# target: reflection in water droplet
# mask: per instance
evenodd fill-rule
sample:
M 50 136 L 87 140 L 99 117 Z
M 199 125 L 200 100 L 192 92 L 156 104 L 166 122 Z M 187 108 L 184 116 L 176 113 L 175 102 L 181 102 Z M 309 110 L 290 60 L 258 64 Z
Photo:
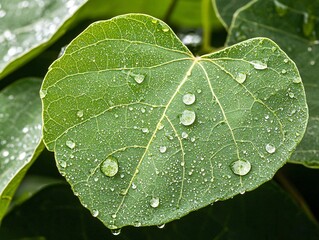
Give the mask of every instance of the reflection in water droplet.
M 236 74 L 235 79 L 238 83 L 244 83 L 246 79 L 247 75 L 244 73 L 239 72 L 239 73 Z
M 83 117 L 83 113 L 84 115 L 83 110 L 79 110 L 77 113 L 77 115 L 79 118 Z
M 262 62 L 258 60 L 254 60 L 249 62 L 253 65 L 254 68 L 258 70 L 262 70 L 267 69 L 268 65 L 267 67 L 267 64 Z
M 111 231 L 113 235 L 117 236 L 118 235 L 121 233 L 121 229 L 112 229 Z
M 115 157 L 111 156 L 108 156 L 101 165 L 100 170 L 101 168 L 102 173 L 109 177 L 112 177 L 116 175 L 118 171 L 118 161 Z
M 92 212 L 92 216 L 95 217 L 97 217 L 99 215 L 99 211 L 97 210 L 93 210 Z
M 159 205 L 159 198 L 152 198 L 150 201 L 150 206 L 154 208 L 157 208 Z
M 191 93 L 186 93 L 183 97 L 183 103 L 187 105 L 190 105 L 194 103 L 196 99 L 195 95 Z
M 287 11 L 288 11 L 288 7 L 285 5 L 276 0 L 274 1 L 275 7 L 275 9 L 278 15 L 281 17 L 285 15 L 286 15 Z
M 39 93 L 41 99 L 43 99 L 46 95 L 47 94 L 47 90 L 43 90 L 41 89 Z
M 66 146 L 70 148 L 70 149 L 74 149 L 75 147 L 75 143 L 73 141 L 69 140 L 66 141 Z
M 184 125 L 184 126 L 188 126 L 194 123 L 194 122 L 196 118 L 195 112 L 187 110 L 184 110 L 180 118 L 180 123 Z
M 161 153 L 165 153 L 167 151 L 167 147 L 165 146 L 160 146 L 159 150 Z
M 243 176 L 249 173 L 251 169 L 251 165 L 250 162 L 242 160 L 238 160 L 234 162 L 231 165 L 231 170 L 232 170 L 234 174 L 238 175 Z
M 274 146 L 270 144 L 266 144 L 265 148 L 267 152 L 271 154 L 275 152 L 276 150 L 275 146 Z

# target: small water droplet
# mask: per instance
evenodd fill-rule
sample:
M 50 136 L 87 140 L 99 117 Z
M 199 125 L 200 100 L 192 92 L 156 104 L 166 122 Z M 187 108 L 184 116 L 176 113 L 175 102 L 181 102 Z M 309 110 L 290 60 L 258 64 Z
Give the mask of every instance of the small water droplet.
M 93 210 L 92 212 L 92 216 L 95 217 L 97 217 L 99 215 L 99 211 L 97 210 Z
M 83 110 L 79 110 L 77 113 L 77 115 L 79 118 L 83 117 L 83 113 L 84 115 Z
M 152 23 L 156 24 L 158 20 L 156 19 L 152 19 Z
M 149 129 L 147 128 L 142 128 L 142 132 L 144 133 L 148 133 L 149 131 Z
M 295 96 L 293 92 L 289 92 L 288 94 L 290 98 L 294 98 Z
M 159 150 L 161 153 L 165 153 L 167 151 L 167 147 L 165 146 L 160 146 Z
M 110 156 L 106 158 L 101 165 L 100 170 L 101 168 L 102 173 L 109 177 L 112 177 L 116 175 L 118 171 L 118 162 L 117 158 L 113 157 L 114 156 Z
M 244 83 L 246 79 L 247 75 L 244 73 L 240 72 L 236 74 L 235 79 L 238 83 Z
M 68 165 L 67 164 L 65 161 L 61 160 L 60 159 L 59 163 L 62 168 L 64 168 Z
M 275 146 L 274 146 L 270 144 L 266 144 L 265 148 L 267 152 L 271 154 L 274 153 L 275 153 L 276 149 Z
M 281 72 L 282 74 L 286 74 L 287 72 L 284 68 Z
M 72 141 L 71 140 L 67 140 L 66 142 L 66 146 L 70 148 L 70 149 L 74 149 L 76 144 Z
M 288 7 L 285 5 L 276 0 L 274 1 L 275 7 L 275 9 L 278 15 L 281 17 L 285 15 L 286 15 L 287 11 L 288 11 Z
M 312 51 L 312 47 L 308 47 L 307 49 L 309 53 L 310 52 Z
M 29 130 L 29 128 L 28 127 L 24 127 L 22 130 L 23 133 L 27 133 Z
M 290 61 L 288 59 L 284 59 L 284 63 L 288 63 Z
M 150 201 L 150 206 L 154 208 L 157 208 L 159 205 L 159 198 L 152 198 Z
M 117 216 L 116 214 L 112 214 L 111 216 L 114 220 Z
M 165 226 L 165 224 L 160 225 L 156 226 L 160 229 L 163 229 Z
M 188 134 L 186 132 L 182 132 L 181 137 L 182 135 L 183 140 L 184 139 L 188 138 Z
M 190 105 L 194 103 L 196 99 L 195 95 L 191 93 L 186 93 L 183 97 L 183 103 L 187 105 Z
M 134 80 L 139 84 L 140 84 L 144 81 L 145 77 L 145 76 L 141 74 L 137 74 L 135 75 L 134 76 Z
M 143 113 L 147 112 L 146 111 L 146 110 L 143 106 L 141 109 L 142 114 Z
M 113 229 L 112 228 L 111 233 L 116 236 L 120 234 L 121 233 L 121 229 Z
M 45 98 L 46 94 L 47 94 L 47 90 L 45 90 L 41 89 L 39 93 L 41 99 Z
M 258 60 L 254 60 L 249 62 L 253 65 L 254 68 L 258 70 L 262 70 L 267 69 L 268 65 L 267 67 L 267 64 L 262 62 Z
M 137 187 L 133 182 L 132 184 L 132 189 L 134 189 L 134 191 Z
M 27 152 L 23 152 L 19 154 L 18 159 L 19 160 L 24 160 L 27 154 L 25 153 Z
M 298 76 L 298 77 L 293 78 L 293 83 L 301 83 L 302 80 L 301 77 Z
M 164 32 L 168 32 L 169 30 L 169 28 L 165 27 L 163 27 L 162 30 Z
M 158 130 L 160 130 L 164 128 L 164 125 L 160 122 L 158 125 Z
M 187 110 L 184 110 L 180 118 L 180 123 L 184 125 L 184 126 L 188 126 L 194 123 L 195 119 L 196 119 L 196 115 L 195 112 Z
M 243 176 L 249 173 L 251 169 L 251 165 L 249 161 L 242 160 L 238 160 L 234 162 L 231 165 L 231 170 L 232 170 L 234 174 L 238 175 Z
M 312 66 L 315 65 L 316 61 L 315 63 L 315 60 L 312 60 L 308 63 Z

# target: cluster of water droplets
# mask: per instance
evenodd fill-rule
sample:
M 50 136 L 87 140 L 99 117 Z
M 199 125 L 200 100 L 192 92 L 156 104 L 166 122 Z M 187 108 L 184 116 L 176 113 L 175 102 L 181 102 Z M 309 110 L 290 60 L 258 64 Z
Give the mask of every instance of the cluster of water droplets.
M 189 110 L 187 109 L 183 111 L 180 117 L 180 123 L 185 126 L 189 126 L 193 124 L 195 122 L 196 116 L 195 112 L 193 110 Z M 196 97 L 193 93 L 187 93 L 183 95 L 182 100 L 185 105 L 189 106 L 195 103 Z

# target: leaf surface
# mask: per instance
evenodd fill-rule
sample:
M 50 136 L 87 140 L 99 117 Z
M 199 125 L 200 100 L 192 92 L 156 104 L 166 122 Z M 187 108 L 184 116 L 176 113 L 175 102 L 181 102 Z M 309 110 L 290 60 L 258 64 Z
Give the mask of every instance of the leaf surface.
M 30 0 L 26 1 L 14 0 L 2 0 L 0 6 L 0 42 L 1 46 L 0 51 L 0 79 L 17 68 L 42 51 L 45 47 L 51 43 L 65 32 L 70 19 L 80 6 L 84 4 L 87 0 L 48 0 L 44 1 Z
M 252 39 L 219 52 L 195 58 L 179 40 L 165 23 L 146 15 L 132 14 L 93 24 L 71 43 L 63 56 L 52 64 L 42 86 L 44 129 L 44 141 L 49 150 L 54 151 L 59 170 L 66 178 L 83 204 L 108 227 L 113 229 L 128 225 L 142 226 L 163 224 L 216 201 L 230 198 L 237 194 L 254 189 L 271 178 L 274 174 L 287 160 L 304 133 L 307 117 L 307 109 L 303 86 L 295 65 L 275 43 L 265 38 Z M 287 74 L 282 74 L 283 65 L 287 70 Z
M 290 160 L 291 162 L 303 164 L 310 167 L 319 167 L 319 130 L 318 126 L 319 122 L 319 95 L 318 78 L 319 70 L 318 66 L 319 46 L 319 5 L 318 1 L 296 1 L 286 0 L 276 1 L 255 1 L 251 4 L 237 12 L 231 27 L 228 41 L 228 45 L 253 37 L 267 37 L 276 41 L 283 50 L 296 62 L 304 83 L 306 91 L 310 114 L 308 126 L 305 136 Z
M 26 172 L 41 151 L 43 150 L 44 146 L 41 140 L 41 102 L 38 96 L 41 83 L 41 79 L 27 78 L 14 83 L 5 89 L 0 94 L 0 122 L 1 126 L 0 131 L 0 204 L 0 221 L 4 215 L 15 191 L 19 185 Z

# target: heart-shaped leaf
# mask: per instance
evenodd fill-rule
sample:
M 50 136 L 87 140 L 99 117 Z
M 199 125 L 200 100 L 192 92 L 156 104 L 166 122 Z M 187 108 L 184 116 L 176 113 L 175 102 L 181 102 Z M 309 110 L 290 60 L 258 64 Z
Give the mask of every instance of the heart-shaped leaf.
M 41 140 L 41 103 L 39 97 L 39 91 L 41 83 L 41 79 L 30 78 L 17 81 L 0 92 L 0 178 L 0 222 L 6 211 L 15 192 L 26 172 L 39 154 L 44 149 L 44 145 Z
M 216 201 L 230 198 L 239 193 L 252 190 L 273 177 L 274 173 L 286 162 L 304 133 L 308 115 L 303 85 L 295 65 L 275 43 L 265 38 L 252 39 L 213 54 L 195 57 L 189 51 L 179 40 L 165 23 L 149 16 L 138 14 L 131 14 L 92 24 L 68 46 L 63 56 L 52 64 L 42 86 L 41 93 L 43 104 L 44 140 L 49 150 L 54 151 L 59 170 L 66 178 L 83 204 L 109 228 L 114 229 L 129 225 L 141 226 L 163 224 Z

